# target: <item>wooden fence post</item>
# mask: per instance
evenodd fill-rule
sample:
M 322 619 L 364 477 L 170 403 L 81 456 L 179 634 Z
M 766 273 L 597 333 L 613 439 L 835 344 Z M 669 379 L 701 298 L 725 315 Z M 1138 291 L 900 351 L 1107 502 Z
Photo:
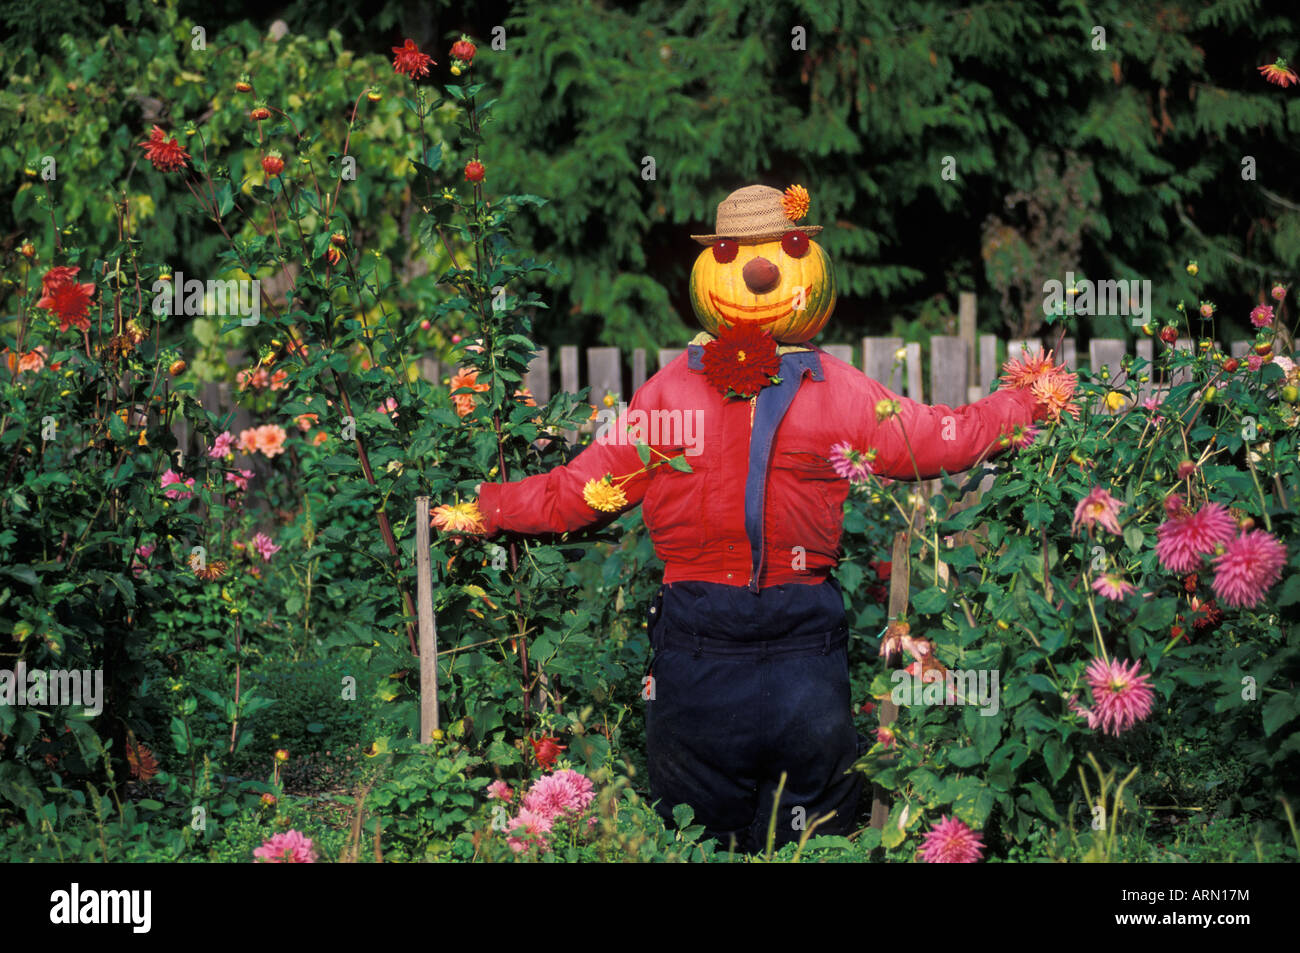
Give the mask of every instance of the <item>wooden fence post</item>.
M 430 538 L 430 498 L 426 496 L 416 497 L 416 543 L 418 639 L 420 667 L 420 742 L 428 745 L 432 740 L 432 732 L 439 729 L 439 716 L 437 674 L 437 646 L 436 619 L 433 607 Z

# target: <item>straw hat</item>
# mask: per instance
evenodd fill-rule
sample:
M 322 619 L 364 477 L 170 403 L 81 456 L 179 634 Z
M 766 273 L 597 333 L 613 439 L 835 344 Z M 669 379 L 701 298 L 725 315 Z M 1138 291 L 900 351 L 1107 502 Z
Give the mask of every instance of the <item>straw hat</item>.
M 755 243 L 779 239 L 790 230 L 800 230 L 810 237 L 822 232 L 822 226 L 798 226 L 793 223 L 806 215 L 808 207 L 808 195 L 801 185 L 790 186 L 784 193 L 777 189 L 761 185 L 750 185 L 735 191 L 718 205 L 715 224 L 716 234 L 690 236 L 698 242 L 707 246 L 720 239 L 729 239 L 742 243 Z

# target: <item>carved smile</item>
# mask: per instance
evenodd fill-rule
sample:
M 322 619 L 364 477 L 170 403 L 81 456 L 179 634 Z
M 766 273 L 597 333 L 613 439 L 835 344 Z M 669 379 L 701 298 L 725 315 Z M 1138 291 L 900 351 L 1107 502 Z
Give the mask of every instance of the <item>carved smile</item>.
M 789 303 L 779 303 L 767 305 L 747 306 L 734 304 L 719 298 L 716 293 L 709 291 L 708 295 L 711 303 L 728 321 L 760 325 L 767 325 L 793 313 Z

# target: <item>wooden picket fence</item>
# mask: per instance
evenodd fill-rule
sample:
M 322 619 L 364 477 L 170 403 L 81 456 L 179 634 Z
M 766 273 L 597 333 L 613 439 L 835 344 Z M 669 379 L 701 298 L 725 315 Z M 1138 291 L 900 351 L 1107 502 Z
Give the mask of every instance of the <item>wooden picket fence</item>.
M 1010 340 L 1003 349 L 996 334 L 977 334 L 975 294 L 963 293 L 959 297 L 958 335 L 934 335 L 929 342 L 929 381 L 924 381 L 921 345 L 890 336 L 864 336 L 858 344 L 817 342 L 828 353 L 851 364 L 896 393 L 920 402 L 958 407 L 987 395 L 1000 373 L 1000 359 L 1019 357 L 1025 349 L 1055 348 L 1057 361 L 1072 369 L 1109 367 L 1113 376 L 1120 374 L 1121 360 L 1129 350 L 1124 339 L 1092 338 L 1086 355 L 1077 353 L 1075 338 L 1065 337 L 1058 348 L 1056 335 L 1040 339 Z M 684 348 L 662 348 L 652 355 L 640 348 L 632 351 L 629 367 L 624 367 L 622 350 L 615 347 L 559 346 L 557 366 L 553 370 L 551 348 L 539 348 L 523 383 L 539 403 L 545 403 L 553 393 L 591 387 L 589 398 L 598 408 L 607 395 L 625 401 L 655 372 L 684 352 Z M 231 429 L 236 433 L 255 423 L 247 411 L 236 404 L 237 393 L 229 382 L 202 383 L 199 396 L 205 406 L 219 415 L 235 411 Z M 419 358 L 420 374 L 435 384 L 445 382 L 456 368 L 430 355 Z M 1181 381 L 1160 381 L 1153 370 L 1150 381 L 1138 385 L 1139 402 Z M 1154 339 L 1142 337 L 1136 343 L 1135 354 L 1151 361 Z M 1228 353 L 1237 358 L 1249 353 L 1250 341 L 1232 341 Z M 177 437 L 183 449 L 189 434 L 184 420 L 177 422 Z M 227 355 L 234 366 L 242 365 L 241 355 Z M 1177 347 L 1192 348 L 1192 341 L 1180 338 Z M 594 425 L 590 423 L 581 429 L 590 433 Z
M 958 407 L 987 395 L 1000 374 L 999 339 L 995 334 L 976 334 L 974 294 L 963 294 L 960 299 L 959 335 L 931 337 L 928 383 L 923 378 L 922 345 L 887 336 L 864 336 L 858 345 L 846 343 L 817 344 L 833 356 L 852 365 L 898 394 L 920 402 Z M 575 392 L 587 385 L 591 388 L 589 399 L 598 406 L 607 394 L 626 401 L 644 384 L 652 372 L 647 351 L 638 347 L 631 352 L 630 377 L 625 375 L 621 348 L 567 345 L 558 348 L 558 382 L 552 374 L 550 348 L 540 348 L 523 383 L 539 403 L 543 403 L 557 390 Z M 1119 376 L 1122 358 L 1129 352 L 1125 340 L 1093 338 L 1085 355 L 1078 354 L 1074 337 L 1065 337 L 1057 349 L 1055 337 L 1006 341 L 1004 359 L 1018 357 L 1027 349 L 1056 349 L 1056 361 L 1072 369 L 1109 367 L 1113 376 Z M 456 370 L 431 358 L 421 360 L 422 376 L 434 382 L 447 377 Z M 1139 385 L 1139 402 L 1182 380 L 1159 381 L 1153 369 L 1150 381 Z M 684 348 L 661 348 L 654 355 L 656 372 L 684 352 Z M 1139 338 L 1134 353 L 1150 362 L 1153 354 L 1153 338 Z M 1250 341 L 1231 342 L 1230 356 L 1241 357 L 1250 350 Z M 1193 343 L 1181 338 L 1177 346 L 1188 350 Z

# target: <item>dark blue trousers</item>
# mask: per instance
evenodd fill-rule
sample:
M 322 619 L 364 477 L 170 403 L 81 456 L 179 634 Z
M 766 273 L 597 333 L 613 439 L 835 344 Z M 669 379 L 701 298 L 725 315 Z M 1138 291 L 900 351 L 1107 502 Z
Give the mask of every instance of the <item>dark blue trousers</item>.
M 696 582 L 663 585 L 650 611 L 652 696 L 647 701 L 647 749 L 651 791 L 658 812 L 671 827 L 673 806 L 688 803 L 708 835 L 747 853 L 764 848 L 781 773 L 787 776 L 776 815 L 776 846 L 798 839 L 815 818 L 833 811 L 836 816 L 816 829 L 815 834 L 848 834 L 853 828 L 863 775 L 847 772 L 859 753 L 858 736 L 853 724 L 847 656 L 848 629 L 840 589 L 830 580 L 821 584 L 775 586 L 753 593 L 746 588 Z

